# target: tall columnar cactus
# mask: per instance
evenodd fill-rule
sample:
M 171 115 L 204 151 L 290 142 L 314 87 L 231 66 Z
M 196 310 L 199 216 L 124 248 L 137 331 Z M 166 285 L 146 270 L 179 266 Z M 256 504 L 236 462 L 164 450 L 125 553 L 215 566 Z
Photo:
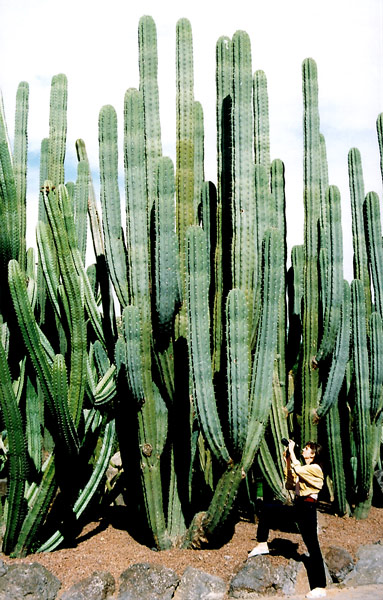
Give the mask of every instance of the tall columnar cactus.
M 9 458 L 7 510 L 7 519 L 5 533 L 2 544 L 3 553 L 9 554 L 14 550 L 26 511 L 24 492 L 26 483 L 28 458 L 21 413 L 13 387 L 5 349 L 0 341 L 0 401 L 4 424 L 8 433 Z
M 66 76 L 63 74 L 57 74 L 52 80 L 50 102 L 49 139 L 49 152 L 48 179 L 55 185 L 64 184 L 65 180 L 64 175 L 64 162 L 66 151 L 67 121 L 67 91 L 68 85 Z
M 230 208 L 231 186 L 231 165 L 232 110 L 233 88 L 233 61 L 232 40 L 227 37 L 220 37 L 216 45 L 216 117 L 217 139 L 217 189 L 216 242 L 214 266 L 214 276 L 216 283 L 216 289 L 214 305 L 214 314 L 215 326 L 213 332 L 213 368 L 215 372 L 219 371 L 221 364 L 221 351 L 223 331 L 222 318 L 224 302 L 225 288 L 231 288 L 231 267 L 230 248 L 222 241 L 227 239 L 227 235 L 231 235 L 231 220 Z
M 249 306 L 253 306 L 255 257 L 254 239 L 255 235 L 254 177 L 253 136 L 252 74 L 250 38 L 244 31 L 237 31 L 233 37 L 233 125 L 233 133 L 232 144 L 233 148 L 232 165 L 232 226 L 233 230 L 232 251 L 232 267 L 233 287 L 238 287 L 244 290 L 248 298 Z
M 318 275 L 318 227 L 320 211 L 320 146 L 318 96 L 317 68 L 313 59 L 306 59 L 303 64 L 304 129 L 304 196 L 305 230 L 304 242 L 305 262 L 304 292 L 303 301 L 303 334 L 302 379 L 302 427 L 301 440 L 317 439 L 317 431 L 313 424 L 312 415 L 317 404 L 319 381 L 319 374 L 315 364 L 315 357 L 317 352 L 319 335 L 318 310 L 319 304 Z
M 322 304 L 324 305 L 324 314 L 322 330 L 322 337 L 315 359 L 319 362 L 329 356 L 333 349 L 335 344 L 335 340 L 339 329 L 341 307 L 343 296 L 343 257 L 340 202 L 340 194 L 338 189 L 334 186 L 330 186 L 326 194 L 328 217 L 326 246 L 321 250 L 323 265 L 321 286 L 323 290 Z
M 383 256 L 381 222 L 379 199 L 378 195 L 374 192 L 369 192 L 366 197 L 364 205 L 364 210 L 365 216 L 364 221 L 367 234 L 367 246 L 368 262 L 371 274 L 374 294 L 374 302 L 377 310 L 383 319 Z
M 15 127 L 13 161 L 17 201 L 17 210 L 19 221 L 19 231 L 18 235 L 20 242 L 20 246 L 18 258 L 22 268 L 26 268 L 26 200 L 27 178 L 27 158 L 28 142 L 27 133 L 28 121 L 29 99 L 29 87 L 26 82 L 22 82 L 18 87 L 16 101 Z
M 349 180 L 352 215 L 353 246 L 354 254 L 353 264 L 354 268 L 354 277 L 363 281 L 367 306 L 367 314 L 369 315 L 371 311 L 371 298 L 370 281 L 368 269 L 367 248 L 365 233 L 363 213 L 363 207 L 365 195 L 361 155 L 357 148 L 353 148 L 349 151 L 348 158 Z
M 186 231 L 188 226 L 195 223 L 194 210 L 194 155 L 195 131 L 194 116 L 195 112 L 194 103 L 194 79 L 192 34 L 190 22 L 186 19 L 181 19 L 177 22 L 176 33 L 176 73 L 177 95 L 176 103 L 177 111 L 176 176 L 177 222 L 181 259 L 180 264 L 182 273 L 184 274 L 186 249 Z
M 6 270 L 7 262 L 11 259 L 20 260 L 25 267 L 26 261 L 26 244 L 25 240 L 26 228 L 26 163 L 27 141 L 28 97 L 28 85 L 21 82 L 17 92 L 15 123 L 15 146 L 13 154 L 9 138 L 2 98 L 0 98 L 0 214 L 2 225 L 0 236 L 0 267 Z
M 120 194 L 118 186 L 118 157 L 117 134 L 117 115 L 112 106 L 106 106 L 101 109 L 99 117 L 99 148 L 101 189 L 100 193 L 103 216 L 103 226 L 106 256 L 110 276 L 119 301 L 122 307 L 126 306 L 129 302 L 128 287 L 128 279 L 125 247 L 121 227 L 121 211 Z
M 145 163 L 147 171 L 147 184 L 148 204 L 149 208 L 148 215 L 156 197 L 157 169 L 158 161 L 162 154 L 161 131 L 159 113 L 159 95 L 157 78 L 158 74 L 157 43 L 157 37 L 155 24 L 153 20 L 150 16 L 144 16 L 140 19 L 139 26 L 139 54 L 140 88 L 143 98 L 144 126 L 145 130 L 145 145 L 146 159 Z
M 366 322 L 366 307 L 362 281 L 354 279 L 351 285 L 352 299 L 352 344 L 355 390 L 354 410 L 355 414 L 355 431 L 357 444 L 358 488 L 357 493 L 358 503 L 364 502 L 369 494 L 372 481 L 371 430 L 371 401 L 369 381 L 369 369 Z
M 254 159 L 256 164 L 262 164 L 268 173 L 270 170 L 270 148 L 268 99 L 266 74 L 261 69 L 255 72 L 253 79 L 253 93 L 254 115 Z

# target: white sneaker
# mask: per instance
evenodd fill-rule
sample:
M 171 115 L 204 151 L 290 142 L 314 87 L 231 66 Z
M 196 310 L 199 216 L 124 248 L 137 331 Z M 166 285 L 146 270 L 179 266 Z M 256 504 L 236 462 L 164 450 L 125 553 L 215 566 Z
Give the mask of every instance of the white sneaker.
M 259 555 L 269 554 L 269 550 L 267 542 L 261 542 L 256 545 L 251 551 L 248 555 L 248 558 L 253 557 Z
M 308 593 L 306 594 L 305 598 L 319 598 L 326 597 L 326 591 L 324 588 L 320 588 L 318 587 L 313 589 Z

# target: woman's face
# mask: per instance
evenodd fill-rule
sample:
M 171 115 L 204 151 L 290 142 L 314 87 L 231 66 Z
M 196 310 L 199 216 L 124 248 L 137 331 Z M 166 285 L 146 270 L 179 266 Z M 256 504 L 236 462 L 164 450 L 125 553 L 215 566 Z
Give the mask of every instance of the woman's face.
M 310 464 L 313 460 L 315 456 L 315 451 L 308 445 L 307 445 L 303 448 L 302 453 L 302 455 L 306 463 L 306 464 Z

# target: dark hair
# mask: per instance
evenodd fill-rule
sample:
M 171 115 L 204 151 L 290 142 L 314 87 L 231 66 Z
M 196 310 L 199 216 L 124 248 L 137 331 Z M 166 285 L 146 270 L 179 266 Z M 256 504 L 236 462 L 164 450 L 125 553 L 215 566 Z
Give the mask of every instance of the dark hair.
M 311 464 L 317 464 L 322 467 L 322 454 L 323 450 L 321 444 L 311 441 L 307 441 L 309 442 L 306 442 L 304 447 L 310 447 L 311 449 L 315 454 Z

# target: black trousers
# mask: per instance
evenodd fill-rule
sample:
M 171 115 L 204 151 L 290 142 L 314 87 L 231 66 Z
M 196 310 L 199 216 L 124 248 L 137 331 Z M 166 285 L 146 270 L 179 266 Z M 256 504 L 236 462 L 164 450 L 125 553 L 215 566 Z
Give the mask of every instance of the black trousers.
M 260 513 L 257 532 L 257 542 L 267 542 L 271 525 L 277 518 L 279 522 L 295 522 L 298 528 L 309 553 L 309 579 L 311 588 L 319 587 L 322 588 L 326 587 L 326 577 L 323 559 L 319 544 L 317 532 L 317 511 L 316 502 L 308 502 L 298 498 L 292 506 L 274 503 L 270 504 L 264 503 Z

